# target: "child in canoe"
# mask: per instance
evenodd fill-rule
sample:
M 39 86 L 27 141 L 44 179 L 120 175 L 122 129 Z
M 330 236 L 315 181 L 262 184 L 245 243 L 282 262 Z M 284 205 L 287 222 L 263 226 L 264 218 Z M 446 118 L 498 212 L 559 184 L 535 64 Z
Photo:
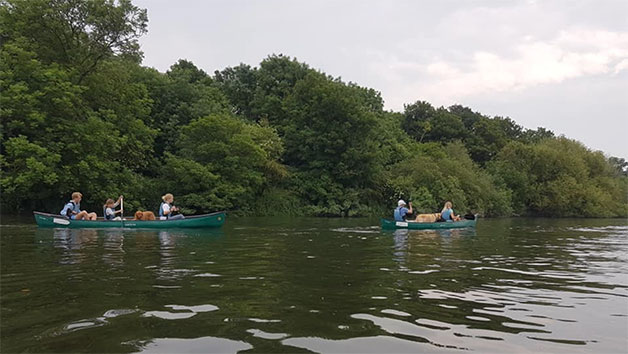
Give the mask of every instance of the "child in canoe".
M 173 205 L 174 199 L 174 195 L 168 193 L 161 197 L 163 201 L 160 206 L 159 210 L 159 214 L 160 220 L 172 220 L 185 219 L 184 215 L 180 214 L 174 215 L 174 213 L 179 212 L 179 208 Z
M 72 220 L 96 220 L 97 216 L 95 212 L 89 213 L 84 210 L 80 210 L 80 203 L 82 199 L 82 194 L 79 192 L 72 193 L 72 198 L 64 207 L 60 213 L 60 215 L 64 216 Z
M 115 214 L 122 213 L 122 210 L 115 210 L 115 206 L 116 208 L 120 203 L 123 197 L 122 194 L 115 203 L 112 199 L 107 199 L 103 207 L 104 217 L 105 220 L 121 220 L 121 216 L 115 216 Z

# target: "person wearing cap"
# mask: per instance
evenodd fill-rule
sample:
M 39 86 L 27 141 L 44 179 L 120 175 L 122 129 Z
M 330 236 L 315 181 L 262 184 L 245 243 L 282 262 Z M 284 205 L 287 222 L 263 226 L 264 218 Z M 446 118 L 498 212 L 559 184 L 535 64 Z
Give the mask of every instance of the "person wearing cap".
M 399 200 L 398 202 L 398 206 L 394 211 L 394 217 L 395 221 L 406 221 L 406 218 L 408 214 L 412 214 L 413 212 L 412 205 L 411 201 L 409 204 L 409 208 L 410 209 L 406 208 L 406 204 L 404 200 Z

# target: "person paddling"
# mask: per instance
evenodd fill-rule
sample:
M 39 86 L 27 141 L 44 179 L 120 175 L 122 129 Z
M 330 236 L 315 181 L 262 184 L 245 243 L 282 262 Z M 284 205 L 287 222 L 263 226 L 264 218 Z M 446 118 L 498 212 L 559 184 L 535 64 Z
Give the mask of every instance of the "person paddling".
M 404 200 L 399 200 L 398 202 L 398 206 L 394 211 L 394 217 L 395 221 L 406 221 L 407 215 L 413 213 L 412 204 L 410 201 L 409 205 L 410 209 L 406 208 L 406 204 Z
M 119 196 L 118 200 L 114 203 L 113 199 L 107 199 L 103 207 L 104 217 L 105 220 L 121 220 L 121 217 L 119 216 L 116 217 L 115 214 L 117 214 L 122 213 L 122 209 L 118 210 L 115 210 L 115 206 L 116 208 L 120 203 L 123 197 L 124 196 Z
M 160 220 L 176 220 L 186 218 L 181 214 L 173 215 L 174 212 L 178 212 L 180 209 L 173 205 L 174 199 L 173 194 L 168 193 L 161 197 L 163 201 L 160 206 L 159 210 L 159 214 Z
M 96 213 L 89 213 L 84 210 L 80 210 L 80 203 L 82 199 L 82 194 L 79 192 L 72 193 L 72 198 L 64 207 L 59 214 L 73 220 L 80 220 L 84 219 L 87 220 L 96 220 L 97 216 Z

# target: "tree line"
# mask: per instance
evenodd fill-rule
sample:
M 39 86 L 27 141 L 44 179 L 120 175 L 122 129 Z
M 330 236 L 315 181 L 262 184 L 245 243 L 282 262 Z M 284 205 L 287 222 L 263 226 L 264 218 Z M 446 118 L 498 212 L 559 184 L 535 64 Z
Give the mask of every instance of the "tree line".
M 495 216 L 521 215 L 607 217 L 628 217 L 628 163 L 623 159 L 610 157 L 543 128 L 528 130 L 506 117 L 489 117 L 464 106 L 435 107 L 424 100 L 405 105 L 403 112 L 386 111 L 379 91 L 329 76 L 285 55 L 269 55 L 257 67 L 241 64 L 208 74 L 186 59 L 177 61 L 164 73 L 141 65 L 142 55 L 137 39 L 147 31 L 147 12 L 126 0 L 1 0 L 0 5 L 0 107 L 1 131 L 0 158 L 3 213 L 37 210 L 57 212 L 73 191 L 82 191 L 85 206 L 98 211 L 106 199 L 124 194 L 127 208 L 157 209 L 162 193 L 172 192 L 185 213 L 203 213 L 222 209 L 249 215 L 278 215 L 357 216 L 388 214 L 398 198 L 410 199 L 419 212 L 439 211 L 444 201 L 452 200 L 457 211 Z

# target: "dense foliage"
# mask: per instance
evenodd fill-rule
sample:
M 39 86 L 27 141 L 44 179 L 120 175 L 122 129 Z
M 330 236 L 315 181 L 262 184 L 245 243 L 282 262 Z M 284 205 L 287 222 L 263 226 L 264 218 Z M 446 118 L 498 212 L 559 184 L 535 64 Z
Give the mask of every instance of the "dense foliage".
M 147 30 L 147 13 L 127 0 L 1 0 L 0 5 L 0 104 L 1 134 L 0 157 L 3 212 L 39 210 L 57 212 L 75 189 L 84 193 L 84 206 L 98 211 L 105 199 L 124 193 L 128 208 L 157 209 L 162 193 L 171 192 L 186 212 L 204 212 L 223 209 L 249 214 L 323 215 L 338 216 L 388 214 L 399 197 L 411 199 L 420 212 L 438 211 L 446 200 L 452 200 L 457 211 L 499 216 L 518 215 L 621 217 L 628 216 L 628 162 L 591 151 L 581 144 L 542 128 L 528 131 L 506 117 L 488 117 L 461 105 L 437 108 L 422 100 L 405 106 L 404 112 L 386 112 L 379 92 L 334 78 L 282 54 L 269 56 L 257 68 L 242 64 L 208 74 L 189 61 L 179 60 L 165 73 L 141 66 L 142 55 L 137 40 Z

